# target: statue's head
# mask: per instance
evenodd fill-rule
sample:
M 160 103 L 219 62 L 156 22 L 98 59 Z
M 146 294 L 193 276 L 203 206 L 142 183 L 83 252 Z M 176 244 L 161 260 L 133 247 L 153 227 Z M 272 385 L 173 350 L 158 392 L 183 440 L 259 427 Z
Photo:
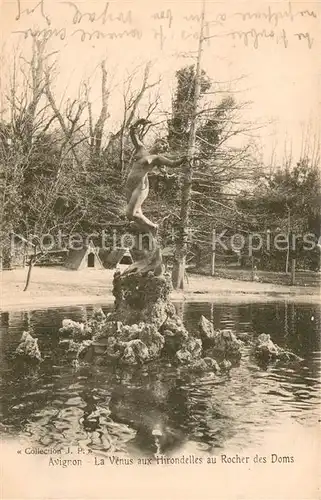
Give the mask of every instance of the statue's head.
M 154 144 L 150 151 L 151 154 L 160 154 L 167 153 L 169 149 L 169 147 L 168 143 L 166 139 L 157 139 Z

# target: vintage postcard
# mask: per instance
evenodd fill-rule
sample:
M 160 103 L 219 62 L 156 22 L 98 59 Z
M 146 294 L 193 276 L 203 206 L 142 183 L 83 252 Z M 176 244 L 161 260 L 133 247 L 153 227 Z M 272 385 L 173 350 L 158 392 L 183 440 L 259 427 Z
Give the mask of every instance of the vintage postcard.
M 0 151 L 0 363 L 1 498 L 8 499 L 195 500 L 315 500 L 320 498 L 320 278 L 321 226 L 320 141 L 320 1 L 209 0 L 1 0 Z

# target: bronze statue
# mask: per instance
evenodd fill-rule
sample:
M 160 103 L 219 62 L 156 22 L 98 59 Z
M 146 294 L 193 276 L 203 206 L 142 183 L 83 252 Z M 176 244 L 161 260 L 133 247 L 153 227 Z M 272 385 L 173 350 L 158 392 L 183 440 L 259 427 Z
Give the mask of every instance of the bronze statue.
M 128 219 L 135 224 L 140 231 L 147 232 L 152 235 L 154 243 L 154 252 L 143 260 L 134 263 L 123 273 L 144 273 L 152 271 L 156 275 L 162 274 L 162 257 L 161 250 L 156 241 L 158 226 L 147 218 L 142 212 L 142 205 L 149 193 L 149 182 L 148 175 L 156 166 L 161 172 L 165 172 L 163 167 L 175 167 L 179 166 L 185 161 L 186 157 L 176 160 L 172 160 L 161 155 L 148 151 L 139 137 L 137 130 L 139 126 L 145 126 L 150 123 L 148 120 L 140 119 L 133 124 L 130 128 L 130 136 L 135 148 L 135 156 L 133 164 L 128 176 L 126 184 L 126 195 L 127 203 L 126 214 Z
M 126 193 L 127 205 L 126 214 L 128 219 L 135 222 L 140 230 L 149 232 L 155 237 L 157 233 L 157 225 L 148 219 L 142 212 L 142 205 L 149 193 L 149 182 L 148 175 L 156 166 L 160 169 L 165 166 L 174 167 L 181 165 L 184 161 L 185 157 L 178 160 L 172 160 L 158 154 L 153 154 L 147 150 L 142 142 L 139 138 L 137 131 L 137 127 L 141 125 L 144 126 L 150 122 L 144 119 L 140 119 L 135 124 L 130 127 L 130 136 L 135 148 L 135 156 L 133 164 L 126 183 Z

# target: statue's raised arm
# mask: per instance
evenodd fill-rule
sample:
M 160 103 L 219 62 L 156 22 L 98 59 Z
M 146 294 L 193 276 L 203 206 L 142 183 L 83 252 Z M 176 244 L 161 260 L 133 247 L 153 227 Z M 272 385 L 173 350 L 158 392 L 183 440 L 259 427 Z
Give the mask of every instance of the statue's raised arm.
M 145 126 L 150 123 L 152 123 L 147 120 L 143 119 L 138 119 L 130 128 L 130 136 L 133 144 L 135 148 L 136 152 L 141 148 L 145 148 L 143 143 L 139 137 L 137 130 L 137 127 L 140 125 Z

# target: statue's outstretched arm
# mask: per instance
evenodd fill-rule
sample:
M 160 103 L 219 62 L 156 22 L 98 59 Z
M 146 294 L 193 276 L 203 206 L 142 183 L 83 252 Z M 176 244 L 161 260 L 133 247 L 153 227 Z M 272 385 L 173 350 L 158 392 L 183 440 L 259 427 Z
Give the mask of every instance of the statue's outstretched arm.
M 160 155 L 154 155 L 150 156 L 151 160 L 149 162 L 152 166 L 156 166 L 158 167 L 162 166 L 175 167 L 179 166 L 186 160 L 186 156 L 176 160 L 172 160 Z

